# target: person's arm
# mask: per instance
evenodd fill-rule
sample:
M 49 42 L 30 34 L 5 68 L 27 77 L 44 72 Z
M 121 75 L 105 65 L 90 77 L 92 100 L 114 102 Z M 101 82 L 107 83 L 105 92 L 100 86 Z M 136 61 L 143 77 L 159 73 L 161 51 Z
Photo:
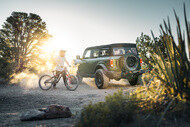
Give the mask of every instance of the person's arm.
M 56 66 L 58 66 L 60 62 L 59 58 L 57 57 L 56 56 L 55 61 Z
M 69 63 L 65 57 L 65 61 L 69 67 L 71 67 Z

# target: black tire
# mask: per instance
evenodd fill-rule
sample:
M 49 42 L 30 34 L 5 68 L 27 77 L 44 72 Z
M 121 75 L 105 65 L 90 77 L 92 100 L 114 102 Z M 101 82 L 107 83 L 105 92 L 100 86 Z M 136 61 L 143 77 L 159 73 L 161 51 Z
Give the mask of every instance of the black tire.
M 143 85 L 142 76 L 142 74 L 138 76 L 138 80 L 137 85 Z
M 53 78 L 49 75 L 44 75 L 40 77 L 39 82 L 39 87 L 43 90 L 48 90 L 52 87 L 54 79 L 55 78 Z
M 96 85 L 99 89 L 103 89 L 108 87 L 107 86 L 109 85 L 109 78 L 104 74 L 104 70 L 102 69 L 98 69 L 95 73 L 95 81 Z
M 138 57 L 139 56 L 133 53 L 127 53 L 126 55 L 125 53 L 124 59 L 123 63 L 124 61 L 124 68 L 129 71 L 132 71 L 140 69 L 140 58 Z
M 79 74 L 77 74 L 78 82 L 81 83 L 82 83 L 83 77 Z
M 72 75 L 71 74 L 69 78 L 67 77 L 66 76 L 66 81 L 64 82 L 67 89 L 71 91 L 73 91 L 77 89 L 79 84 L 78 79 L 76 76 Z
M 139 76 L 135 77 L 132 79 L 128 80 L 130 84 L 130 85 L 135 86 L 133 85 L 137 85 L 138 80 L 138 77 Z

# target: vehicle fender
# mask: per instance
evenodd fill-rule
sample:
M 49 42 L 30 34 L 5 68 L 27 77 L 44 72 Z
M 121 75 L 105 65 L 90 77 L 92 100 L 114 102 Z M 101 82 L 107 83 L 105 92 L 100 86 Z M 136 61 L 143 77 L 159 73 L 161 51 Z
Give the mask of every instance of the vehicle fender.
M 107 71 L 108 70 L 106 66 L 103 64 L 98 64 L 95 69 L 94 72 L 95 73 L 97 69 L 104 69 L 102 70 Z

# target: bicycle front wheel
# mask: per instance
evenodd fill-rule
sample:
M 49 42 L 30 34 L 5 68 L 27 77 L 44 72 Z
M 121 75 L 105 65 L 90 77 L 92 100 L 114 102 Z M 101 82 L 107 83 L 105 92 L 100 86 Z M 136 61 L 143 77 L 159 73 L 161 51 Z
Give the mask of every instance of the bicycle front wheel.
M 68 90 L 72 91 L 76 90 L 79 84 L 78 79 L 76 76 L 72 75 L 66 77 L 65 85 Z
M 39 82 L 39 87 L 43 90 L 48 90 L 52 87 L 54 79 L 55 78 L 50 77 L 52 76 L 46 75 L 44 75 L 40 77 Z

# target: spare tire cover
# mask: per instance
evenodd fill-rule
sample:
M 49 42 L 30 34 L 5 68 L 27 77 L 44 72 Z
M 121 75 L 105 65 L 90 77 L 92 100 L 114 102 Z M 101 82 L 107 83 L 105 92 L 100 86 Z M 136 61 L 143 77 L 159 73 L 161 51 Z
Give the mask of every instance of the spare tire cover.
M 138 57 L 139 56 L 133 53 L 127 53 L 126 55 L 125 53 L 124 60 L 124 65 L 125 69 L 129 70 L 130 71 L 137 70 L 139 68 L 140 62 L 140 58 Z

